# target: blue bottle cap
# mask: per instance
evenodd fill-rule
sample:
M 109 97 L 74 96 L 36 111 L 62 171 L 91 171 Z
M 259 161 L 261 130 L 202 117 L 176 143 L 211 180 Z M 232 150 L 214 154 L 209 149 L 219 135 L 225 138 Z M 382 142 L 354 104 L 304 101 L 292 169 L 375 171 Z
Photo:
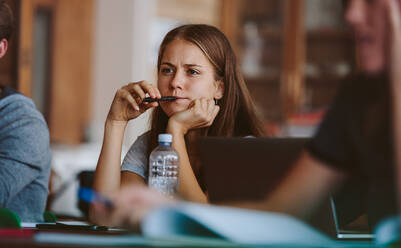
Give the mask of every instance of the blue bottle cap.
M 172 141 L 172 135 L 170 134 L 159 134 L 158 137 L 158 142 L 167 143 L 165 142 L 171 143 Z

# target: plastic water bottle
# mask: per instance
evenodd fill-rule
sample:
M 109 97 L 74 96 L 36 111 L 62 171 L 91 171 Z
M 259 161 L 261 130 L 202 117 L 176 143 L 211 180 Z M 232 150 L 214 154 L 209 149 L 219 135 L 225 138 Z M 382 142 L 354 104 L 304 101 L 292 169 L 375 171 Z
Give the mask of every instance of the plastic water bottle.
M 179 158 L 178 154 L 175 149 L 171 146 L 172 140 L 172 134 L 159 134 L 158 138 L 159 146 L 157 147 L 151 152 L 149 160 L 149 174 L 148 183 L 149 187 L 153 188 L 162 193 L 168 196 L 172 196 L 176 194 L 178 189 L 179 179 L 178 174 Z

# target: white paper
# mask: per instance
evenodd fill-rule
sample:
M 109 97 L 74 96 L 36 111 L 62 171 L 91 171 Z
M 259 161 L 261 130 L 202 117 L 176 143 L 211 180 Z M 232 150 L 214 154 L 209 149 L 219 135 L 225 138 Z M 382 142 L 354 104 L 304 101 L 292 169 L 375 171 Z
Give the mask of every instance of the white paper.
M 151 237 L 167 237 L 173 235 L 190 235 L 190 225 L 195 225 L 199 224 L 205 228 L 211 230 L 220 237 L 235 243 L 246 244 L 292 244 L 308 246 L 318 246 L 331 247 L 339 245 L 339 243 L 306 224 L 292 217 L 281 214 L 250 210 L 226 207 L 220 207 L 200 204 L 184 203 L 174 207 L 161 208 L 150 213 L 145 219 L 142 224 L 142 230 L 145 235 Z

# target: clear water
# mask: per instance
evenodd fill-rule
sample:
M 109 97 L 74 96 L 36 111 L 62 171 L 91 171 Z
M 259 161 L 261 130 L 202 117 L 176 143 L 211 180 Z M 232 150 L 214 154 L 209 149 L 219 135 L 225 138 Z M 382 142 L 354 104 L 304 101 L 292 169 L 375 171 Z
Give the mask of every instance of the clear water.
M 179 180 L 178 173 L 179 160 L 178 153 L 170 146 L 158 146 L 151 154 L 149 160 L 149 182 L 148 180 L 149 187 L 153 188 L 165 195 L 172 196 L 176 194 L 178 189 Z

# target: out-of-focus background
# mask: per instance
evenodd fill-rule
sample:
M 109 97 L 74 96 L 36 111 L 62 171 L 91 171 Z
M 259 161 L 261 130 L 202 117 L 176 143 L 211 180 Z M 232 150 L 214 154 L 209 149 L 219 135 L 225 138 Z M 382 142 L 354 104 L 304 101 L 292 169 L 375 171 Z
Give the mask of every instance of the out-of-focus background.
M 77 174 L 83 170 L 91 170 L 95 168 L 103 136 L 103 126 L 110 104 L 117 89 L 129 82 L 144 80 L 156 83 L 156 73 L 155 69 L 159 44 L 166 32 L 178 25 L 188 23 L 205 23 L 217 26 L 227 35 L 237 55 L 247 85 L 265 122 L 266 129 L 275 136 L 311 136 L 333 97 L 342 79 L 357 69 L 351 37 L 342 17 L 343 11 L 342 1 L 336 0 L 6 0 L 16 15 L 16 32 L 11 41 L 8 54 L 0 62 L 0 82 L 4 85 L 12 86 L 33 99 L 36 105 L 46 118 L 50 130 L 53 154 L 51 190 L 57 194 L 49 208 L 57 213 L 76 216 L 82 215 L 76 206 Z M 131 122 L 126 132 L 122 157 L 139 135 L 148 129 L 148 113 Z

